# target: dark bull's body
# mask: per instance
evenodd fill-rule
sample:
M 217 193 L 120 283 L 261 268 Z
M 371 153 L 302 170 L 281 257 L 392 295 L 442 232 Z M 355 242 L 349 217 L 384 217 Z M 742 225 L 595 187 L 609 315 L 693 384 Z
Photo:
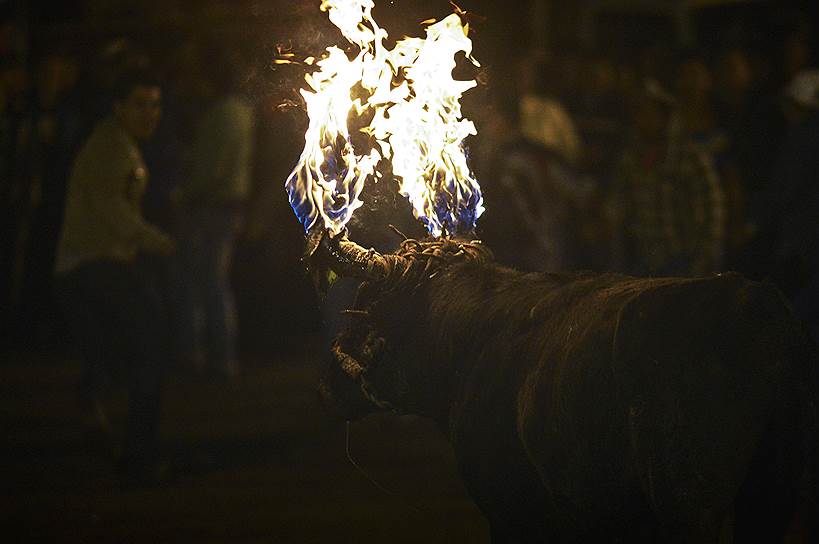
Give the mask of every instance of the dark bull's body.
M 794 320 L 775 288 L 730 274 L 700 279 L 639 279 L 610 275 L 525 274 L 492 264 L 484 250 L 462 251 L 452 243 L 443 253 L 462 252 L 457 257 L 422 257 L 423 245 L 404 246 L 400 270 L 375 274 L 361 286 L 353 325 L 336 340 L 332 367 L 320 386 L 327 402 L 346 418 L 355 418 L 380 407 L 435 417 L 448 432 L 468 491 L 490 521 L 494 542 L 717 542 L 732 518 L 737 542 L 775 542 L 784 532 L 801 495 L 815 495 L 817 364 L 815 349 Z M 343 260 L 341 271 L 373 272 L 373 254 L 336 247 Z

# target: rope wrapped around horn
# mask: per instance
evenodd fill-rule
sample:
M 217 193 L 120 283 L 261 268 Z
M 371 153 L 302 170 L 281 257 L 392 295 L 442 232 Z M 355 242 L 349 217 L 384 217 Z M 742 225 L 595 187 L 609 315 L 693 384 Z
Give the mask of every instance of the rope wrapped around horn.
M 467 241 L 444 238 L 436 240 L 419 241 L 412 239 L 405 239 L 394 253 L 382 254 L 373 249 L 366 249 L 342 235 L 332 238 L 324 238 L 328 253 L 331 257 L 331 267 L 338 275 L 346 275 L 374 282 L 387 280 L 392 281 L 406 277 L 412 269 L 423 275 L 427 275 L 456 262 L 470 261 L 477 262 L 489 262 L 495 260 L 492 252 L 477 240 Z
M 329 269 L 339 276 L 355 278 L 374 283 L 384 282 L 391 283 L 410 281 L 421 281 L 423 277 L 432 277 L 439 270 L 457 262 L 469 261 L 478 262 L 488 262 L 494 259 L 491 251 L 476 240 L 470 242 L 445 238 L 436 240 L 420 241 L 406 238 L 394 253 L 382 254 L 373 249 L 367 249 L 347 238 L 346 231 L 334 236 L 327 230 L 311 232 L 308 236 L 305 260 L 308 270 L 312 273 L 319 292 L 323 292 L 321 283 L 326 276 L 325 272 Z
M 309 273 L 313 275 L 315 280 L 319 276 L 323 278 L 327 269 L 342 277 L 352 277 L 366 281 L 377 282 L 386 278 L 391 272 L 403 264 L 404 258 L 396 255 L 383 255 L 373 249 L 367 249 L 348 239 L 346 231 L 334 236 L 327 230 L 317 230 L 308 233 L 307 245 L 303 261 Z
M 323 242 L 330 257 L 329 265 L 339 276 L 349 276 L 364 280 L 375 282 L 385 279 L 389 274 L 403 259 L 395 255 L 383 255 L 371 248 L 367 249 L 350 240 L 344 235 L 340 235 L 334 238 L 326 237 Z

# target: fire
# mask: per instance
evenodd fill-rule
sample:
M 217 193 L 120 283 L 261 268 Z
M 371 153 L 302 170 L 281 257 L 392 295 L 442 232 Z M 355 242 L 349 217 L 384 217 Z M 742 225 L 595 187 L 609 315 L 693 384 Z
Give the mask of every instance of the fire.
M 300 90 L 306 103 L 309 122 L 302 154 L 286 185 L 292 207 L 307 231 L 318 225 L 336 234 L 342 231 L 356 209 L 361 206 L 360 195 L 368 179 L 377 182 L 383 173 L 378 167 L 389 163 L 402 195 L 411 203 L 415 217 L 422 221 L 432 236 L 450 235 L 471 231 L 484 208 L 479 185 L 468 165 L 464 145 L 465 137 L 477 134 L 474 124 L 462 116 L 460 99 L 465 92 L 476 86 L 475 80 L 457 81 L 451 76 L 460 52 L 476 65 L 467 28 L 456 13 L 426 28 L 426 38 L 407 38 L 397 42 L 391 50 L 383 44 L 388 36 L 372 17 L 373 0 L 323 0 L 321 8 L 347 39 L 360 50 L 352 60 L 339 47 L 331 46 L 322 60 L 309 59 L 318 69 L 305 77 L 309 89 Z M 356 149 L 351 141 L 351 128 L 368 122 L 361 130 L 371 143 L 366 153 Z

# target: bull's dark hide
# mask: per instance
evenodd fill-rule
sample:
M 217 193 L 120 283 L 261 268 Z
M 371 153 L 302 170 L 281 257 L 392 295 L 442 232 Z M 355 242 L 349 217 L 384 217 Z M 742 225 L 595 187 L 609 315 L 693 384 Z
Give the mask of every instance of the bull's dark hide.
M 466 261 L 426 270 L 407 281 L 363 284 L 354 324 L 336 342 L 336 365 L 323 384 L 325 396 L 348 417 L 359 416 L 376 405 L 433 417 L 447 430 L 468 491 L 490 521 L 494 542 L 629 542 L 646 541 L 715 542 L 735 511 L 736 542 L 774 542 L 781 537 L 802 490 L 817 491 L 815 472 L 805 471 L 816 458 L 817 359 L 814 348 L 773 287 L 729 274 L 700 279 L 640 279 L 611 275 L 524 274 L 489 263 Z

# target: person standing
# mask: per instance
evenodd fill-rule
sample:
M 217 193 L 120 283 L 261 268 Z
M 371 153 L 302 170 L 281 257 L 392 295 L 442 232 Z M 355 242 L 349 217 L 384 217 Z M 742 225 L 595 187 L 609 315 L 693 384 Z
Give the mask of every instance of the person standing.
M 721 270 L 724 241 L 724 196 L 719 177 L 707 155 L 673 124 L 674 99 L 658 87 L 649 85 L 635 106 L 632 141 L 623 151 L 612 186 L 611 199 L 623 241 L 623 271 L 637 276 L 701 276 Z
M 175 242 L 158 228 L 146 222 L 142 215 L 141 202 L 149 177 L 138 145 L 154 134 L 161 114 L 161 89 L 156 79 L 148 71 L 136 70 L 125 74 L 114 89 L 113 114 L 98 122 L 74 161 L 68 184 L 65 213 L 58 248 L 55 269 L 58 291 L 66 318 L 86 365 L 81 385 L 81 398 L 100 415 L 98 396 L 107 377 L 118 363 L 123 365 L 128 388 L 129 400 L 123 453 L 118 466 L 125 484 L 138 484 L 151 480 L 157 465 L 160 392 L 165 362 L 161 305 L 150 275 L 141 273 L 139 256 L 146 253 L 169 255 L 175 251 Z
M 762 225 L 771 235 L 775 264 L 771 278 L 792 301 L 795 312 L 805 323 L 813 337 L 819 342 L 819 185 L 816 181 L 816 174 L 819 167 L 819 69 L 809 69 L 798 74 L 788 87 L 784 98 L 790 127 L 779 151 L 768 197 L 769 207 L 767 220 Z
M 236 61 L 222 46 L 203 51 L 200 72 L 199 93 L 204 106 L 204 113 L 195 130 L 191 147 L 188 173 L 174 197 L 182 215 L 180 234 L 179 270 L 180 277 L 177 331 L 183 363 L 225 378 L 234 378 L 239 370 L 235 344 L 237 327 L 234 303 L 230 282 L 230 270 L 235 241 L 242 224 L 245 205 L 251 190 L 252 151 L 254 139 L 254 109 L 236 90 Z

